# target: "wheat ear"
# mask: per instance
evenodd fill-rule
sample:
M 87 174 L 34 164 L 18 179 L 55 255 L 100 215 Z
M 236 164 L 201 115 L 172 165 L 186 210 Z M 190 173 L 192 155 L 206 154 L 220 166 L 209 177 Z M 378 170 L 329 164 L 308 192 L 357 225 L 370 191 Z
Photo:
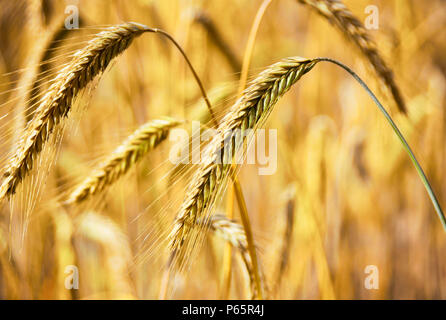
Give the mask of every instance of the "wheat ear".
M 9 162 L 5 174 L 5 179 L 0 188 L 0 200 L 15 193 L 16 188 L 21 181 L 32 168 L 34 160 L 38 156 L 47 140 L 57 125 L 67 116 L 78 93 L 88 85 L 94 78 L 105 70 L 111 61 L 128 47 L 134 38 L 145 32 L 153 31 L 145 26 L 134 23 L 125 23 L 108 29 L 100 33 L 88 43 L 86 47 L 76 52 L 71 62 L 59 72 L 54 83 L 50 88 L 37 109 L 36 114 L 27 127 L 18 151 Z
M 395 101 L 400 111 L 406 114 L 406 108 L 404 100 L 398 87 L 394 79 L 393 72 L 387 65 L 377 49 L 376 45 L 363 25 L 343 3 L 339 0 L 297 0 L 301 3 L 309 6 L 314 9 L 322 16 L 339 29 L 349 41 L 353 42 L 357 46 L 373 67 L 378 75 L 390 90 Z
M 69 204 L 79 203 L 89 198 L 89 197 L 102 191 L 115 182 L 121 177 L 148 152 L 156 147 L 167 138 L 170 129 L 182 123 L 182 121 L 171 119 L 164 119 L 160 120 L 153 120 L 148 122 L 141 126 L 133 133 L 118 147 L 84 180 L 78 185 L 70 195 L 66 203 Z
M 225 216 L 220 214 L 216 214 L 211 217 L 209 223 L 210 229 L 215 235 L 228 242 L 239 251 L 247 272 L 249 276 L 250 281 L 250 285 L 252 293 L 252 297 L 257 297 L 257 287 L 254 274 L 253 266 L 249 252 L 247 240 L 245 232 L 243 226 L 234 221 L 229 219 Z M 261 279 L 264 279 L 263 273 L 261 273 Z M 264 280 L 260 283 L 263 284 Z M 263 291 L 263 288 L 260 289 Z
M 316 61 L 300 58 L 287 58 L 264 70 L 245 91 L 243 95 L 235 104 L 229 113 L 225 116 L 218 129 L 220 134 L 215 136 L 208 146 L 205 162 L 201 164 L 194 176 L 185 199 L 174 222 L 174 227 L 170 236 L 170 247 L 181 262 L 183 253 L 183 245 L 192 231 L 191 226 L 197 225 L 198 221 L 202 219 L 206 212 L 212 205 L 216 195 L 231 165 L 227 160 L 233 158 L 243 141 L 236 141 L 236 136 L 232 136 L 232 132 L 254 128 L 266 118 L 279 98 L 297 81 L 315 65 Z M 233 154 L 227 154 L 225 143 L 236 146 L 231 150 Z M 241 136 L 245 138 L 242 132 Z
M 246 236 L 244 231 L 243 226 L 228 218 L 222 214 L 216 214 L 211 216 L 210 221 L 210 230 L 216 235 L 228 242 L 240 251 L 242 255 L 248 255 L 247 244 Z
M 69 112 L 73 102 L 79 92 L 87 86 L 92 80 L 106 69 L 111 60 L 127 49 L 134 38 L 146 32 L 158 33 L 165 37 L 175 45 L 186 61 L 198 85 L 211 114 L 214 118 L 211 106 L 202 84 L 194 68 L 180 45 L 166 31 L 131 22 L 111 27 L 100 33 L 93 39 L 89 41 L 86 47 L 76 52 L 70 64 L 61 70 L 56 78 L 56 82 L 50 87 L 39 106 L 33 119 L 28 125 L 20 143 L 18 151 L 9 161 L 4 174 L 5 179 L 0 187 L 0 202 L 6 197 L 14 194 L 17 187 L 24 177 L 32 169 L 34 161 L 41 151 L 43 146 L 54 129 Z

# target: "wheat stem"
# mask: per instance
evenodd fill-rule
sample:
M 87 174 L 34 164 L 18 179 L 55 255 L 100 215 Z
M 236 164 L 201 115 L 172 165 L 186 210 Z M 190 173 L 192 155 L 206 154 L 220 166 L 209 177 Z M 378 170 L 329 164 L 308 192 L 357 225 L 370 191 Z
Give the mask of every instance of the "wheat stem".
M 249 253 L 253 262 L 254 276 L 257 289 L 258 299 L 262 299 L 262 292 L 261 288 L 257 257 L 252 236 L 250 221 L 246 205 L 243 197 L 240 196 L 242 189 L 235 174 L 232 178 L 235 181 L 233 186 L 228 192 L 232 195 L 229 197 L 231 212 L 233 207 L 234 193 L 236 193 L 236 196 L 240 210 L 240 214 L 242 218 L 242 222 L 247 236 Z M 247 79 L 256 37 L 263 17 L 272 0 L 264 0 L 257 11 L 253 24 L 251 27 L 244 56 L 238 90 L 237 99 L 240 98 L 246 86 Z M 228 246 L 226 254 L 228 257 L 231 253 L 231 248 Z M 226 259 L 226 263 L 231 263 L 232 259 Z M 230 266 L 225 269 L 230 273 Z M 229 280 L 227 280 L 228 284 L 228 291 L 229 289 Z M 230 274 L 226 277 L 230 279 Z
M 223 239 L 232 246 L 238 249 L 242 258 L 243 262 L 245 266 L 250 279 L 250 285 L 252 292 L 252 297 L 259 297 L 257 282 L 255 276 L 254 268 L 248 248 L 247 237 L 244 227 L 223 215 L 217 214 L 211 217 L 209 222 L 210 230 L 216 235 Z
M 359 83 L 366 91 L 383 114 L 397 136 L 406 152 L 409 156 L 416 170 L 419 175 L 426 190 L 430 198 L 436 212 L 446 232 L 446 219 L 441 207 L 433 190 L 422 168 L 409 145 L 401 132 L 389 114 L 377 98 L 365 83 L 355 72 L 345 65 L 333 59 L 327 58 L 318 58 L 314 61 L 324 61 L 332 63 L 340 67 L 346 71 L 356 79 Z
M 265 12 L 268 7 L 273 0 L 264 0 L 260 6 L 256 14 L 252 27 L 251 27 L 246 48 L 243 59 L 241 73 L 238 90 L 237 97 L 239 99 L 244 90 L 246 85 L 253 50 L 255 42 L 259 27 Z
M 241 208 L 241 215 L 243 227 L 246 235 L 248 251 L 249 255 L 251 258 L 254 278 L 256 290 L 257 296 L 256 294 L 257 299 L 263 299 L 263 293 L 259 271 L 259 266 L 255 247 L 253 239 L 253 235 L 249 218 L 249 216 L 247 213 L 247 209 L 246 204 L 243 197 L 241 196 L 242 192 L 240 184 L 234 182 L 234 188 L 238 203 Z M 235 172 L 231 170 L 232 174 Z

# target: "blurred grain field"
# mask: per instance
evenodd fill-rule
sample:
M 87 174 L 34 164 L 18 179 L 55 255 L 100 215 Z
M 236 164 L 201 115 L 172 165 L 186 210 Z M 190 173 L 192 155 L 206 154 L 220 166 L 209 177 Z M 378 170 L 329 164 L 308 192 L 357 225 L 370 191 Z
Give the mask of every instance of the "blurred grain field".
M 79 93 L 61 130 L 54 135 L 16 191 L 0 203 L 0 298 L 7 299 L 249 299 L 255 296 L 253 266 L 239 208 L 229 186 L 218 195 L 212 208 L 213 226 L 199 230 L 196 254 L 190 256 L 190 268 L 177 273 L 169 269 L 169 239 L 176 215 L 190 188 L 197 165 L 176 166 L 168 161 L 172 143 L 157 131 L 159 143 L 153 140 L 130 156 L 117 147 L 141 125 L 156 119 L 180 119 L 179 126 L 190 130 L 193 119 L 212 127 L 211 118 L 196 81 L 181 54 L 167 38 L 157 33 L 144 33 L 138 37 Z M 242 164 L 237 172 L 252 227 L 261 285 L 266 299 L 446 299 L 446 235 L 420 179 L 396 136 L 366 92 L 345 72 L 331 64 L 319 64 L 280 98 L 264 127 L 278 130 L 277 171 L 271 175 L 258 175 L 258 165 Z M 0 0 L 0 168 L 6 168 L 11 158 L 20 151 L 22 131 L 26 133 L 42 99 L 78 49 L 84 48 L 95 35 L 109 27 L 131 21 L 167 31 L 182 47 L 201 80 L 218 119 L 224 118 L 238 97 L 239 82 L 250 31 L 262 1 L 144 0 L 123 1 Z M 395 99 L 357 46 L 311 7 L 294 0 L 271 0 L 261 20 L 252 51 L 248 80 L 254 79 L 262 70 L 286 57 L 329 57 L 344 63 L 361 76 L 391 114 L 422 165 L 441 205 L 446 205 L 446 142 L 446 65 L 445 52 L 446 2 L 438 0 L 342 1 L 363 24 L 367 17 L 366 6 L 373 5 L 379 9 L 379 28 L 367 31 L 390 70 L 405 102 L 407 113 L 401 112 Z M 74 190 L 117 150 L 127 162 L 111 185 L 74 204 L 67 201 Z M 78 7 L 80 28 L 68 30 L 64 26 L 67 5 Z M 376 271 L 378 288 L 367 289 L 370 266 Z M 230 228 L 229 239 L 218 232 Z M 73 288 L 73 275 L 79 278 L 78 288 Z

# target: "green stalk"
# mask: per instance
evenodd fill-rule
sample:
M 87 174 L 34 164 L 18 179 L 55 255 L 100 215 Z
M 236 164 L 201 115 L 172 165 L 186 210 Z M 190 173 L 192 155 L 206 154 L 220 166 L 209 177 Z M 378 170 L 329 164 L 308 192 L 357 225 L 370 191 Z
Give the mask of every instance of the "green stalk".
M 386 110 L 382 105 L 377 98 L 365 83 L 355 72 L 345 65 L 335 60 L 328 58 L 318 58 L 314 61 L 323 61 L 330 62 L 342 68 L 355 78 L 359 83 L 367 92 L 372 99 L 378 107 L 385 117 L 402 144 L 404 149 L 408 154 L 419 175 L 428 194 L 444 228 L 446 232 L 446 219 L 443 212 L 441 207 L 429 182 L 421 166 L 417 160 L 414 154 L 409 145 L 393 120 Z

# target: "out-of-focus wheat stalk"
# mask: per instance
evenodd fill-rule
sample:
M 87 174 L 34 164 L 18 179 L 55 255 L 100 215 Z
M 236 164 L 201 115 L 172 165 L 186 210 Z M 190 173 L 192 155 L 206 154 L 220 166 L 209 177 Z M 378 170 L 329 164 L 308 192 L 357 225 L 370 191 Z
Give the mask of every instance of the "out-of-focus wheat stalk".
M 233 210 L 234 194 L 236 197 L 239 205 L 243 226 L 245 230 L 247 238 L 248 249 L 253 265 L 254 276 L 258 298 L 262 299 L 262 293 L 261 282 L 259 272 L 259 267 L 256 250 L 254 244 L 251 225 L 246 205 L 244 199 L 241 195 L 242 189 L 236 177 L 233 177 L 234 183 L 229 190 L 228 203 L 228 216 L 232 219 Z M 260 25 L 264 15 L 272 0 L 264 0 L 257 11 L 254 21 L 251 27 L 244 55 L 243 60 L 239 84 L 237 94 L 237 99 L 240 99 L 247 82 L 250 65 L 255 42 Z M 227 287 L 226 291 L 229 291 L 230 280 L 231 249 L 231 247 L 227 246 L 225 254 L 225 264 L 229 265 L 224 267 L 227 273 L 225 283 Z
M 22 286 L 20 282 L 21 280 L 21 275 L 16 265 L 16 261 L 11 255 L 10 249 L 6 233 L 0 227 L 0 282 L 5 291 L 4 292 L 0 291 L 0 297 L 3 299 L 15 299 L 20 298 L 21 294 L 20 289 Z
M 202 11 L 195 11 L 193 16 L 194 20 L 200 24 L 205 28 L 209 35 L 209 37 L 220 51 L 226 59 L 231 67 L 234 73 L 240 72 L 241 68 L 241 64 L 238 58 L 227 42 L 224 39 L 221 33 L 210 16 L 206 12 Z
M 75 223 L 73 238 L 74 246 L 80 271 L 84 276 L 81 280 L 80 289 L 87 286 L 88 281 L 92 281 L 96 276 L 107 280 L 99 284 L 104 287 L 100 293 L 99 299 L 105 297 L 112 299 L 134 299 L 135 295 L 134 290 L 134 286 L 129 275 L 129 269 L 131 261 L 131 253 L 129 244 L 126 236 L 118 225 L 108 218 L 95 212 L 86 212 L 75 218 L 74 225 Z M 97 254 L 89 257 L 87 247 L 92 246 L 97 247 Z M 89 298 L 98 298 L 98 296 L 93 296 Z
M 34 108 L 39 101 L 41 82 L 41 78 L 49 68 L 48 65 L 49 64 L 48 60 L 52 52 L 69 33 L 69 30 L 64 27 L 64 19 L 57 19 L 59 20 L 47 29 L 42 31 L 43 35 L 40 41 L 33 47 L 28 60 L 26 71 L 21 77 L 17 85 L 18 89 L 17 96 L 20 98 L 17 105 L 15 112 L 17 116 L 16 120 L 17 131 L 22 132 L 32 117 Z
M 285 271 L 289 261 L 293 230 L 295 221 L 295 209 L 296 188 L 293 184 L 285 193 L 286 202 L 285 207 L 285 226 L 282 239 L 281 247 L 279 255 L 279 262 L 276 273 L 275 286 L 275 294 L 279 288 L 282 281 L 283 275 Z
M 27 12 L 28 18 L 30 21 L 29 23 L 32 29 L 36 32 L 38 32 L 44 30 L 47 23 L 43 3 L 45 1 L 39 0 L 27 0 Z

